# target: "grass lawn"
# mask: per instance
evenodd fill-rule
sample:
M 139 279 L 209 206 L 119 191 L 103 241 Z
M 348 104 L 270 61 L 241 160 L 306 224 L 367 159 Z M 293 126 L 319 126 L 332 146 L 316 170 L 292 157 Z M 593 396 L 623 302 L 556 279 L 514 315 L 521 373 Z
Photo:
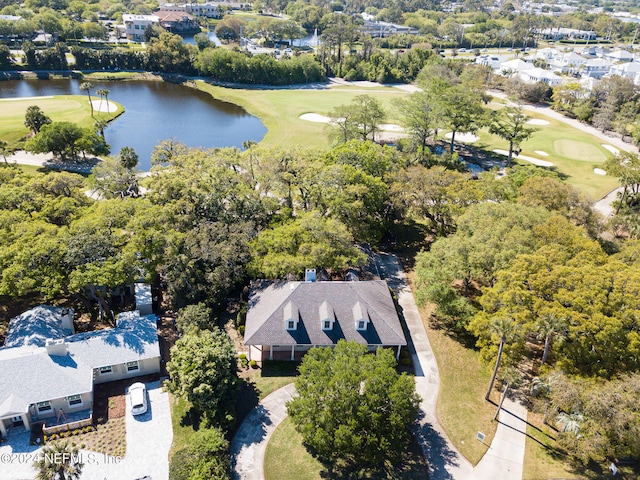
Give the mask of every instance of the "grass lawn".
M 266 449 L 264 467 L 264 475 L 266 480 L 294 479 L 299 480 L 318 480 L 322 478 L 354 478 L 346 475 L 330 477 L 319 462 L 308 453 L 302 444 L 302 437 L 296 430 L 288 416 L 277 428 L 270 439 Z M 389 476 L 369 475 L 364 474 L 358 478 L 420 480 L 428 478 L 428 466 L 418 444 L 412 439 L 405 458 L 400 466 Z
M 320 474 L 323 469 L 321 463 L 311 456 L 302 445 L 302 437 L 295 429 L 293 423 L 288 416 L 277 428 L 270 439 L 266 449 L 264 465 L 265 480 L 293 479 L 300 480 L 317 480 L 321 478 Z
M 295 381 L 295 378 L 298 374 L 297 368 L 299 364 L 297 362 L 281 361 L 264 361 L 262 368 L 255 369 L 249 368 L 240 373 L 240 377 L 249 383 L 253 384 L 258 393 L 258 400 L 261 400 L 274 391 Z
M 326 115 L 333 109 L 341 105 L 350 103 L 356 95 L 370 94 L 379 100 L 387 113 L 386 123 L 397 123 L 398 119 L 393 113 L 392 99 L 405 97 L 407 93 L 393 87 L 366 88 L 350 86 L 302 90 L 278 89 L 236 89 L 214 86 L 198 80 L 198 88 L 211 94 L 214 98 L 240 105 L 263 122 L 268 131 L 261 144 L 267 146 L 282 146 L 329 147 L 324 124 L 300 120 L 299 116 L 305 113 L 314 113 Z
M 441 383 L 437 407 L 438 420 L 457 449 L 474 465 L 482 458 L 495 434 L 497 423 L 492 420 L 498 407 L 486 401 L 484 397 L 491 377 L 492 367 L 481 362 L 478 351 L 466 347 L 443 331 L 431 328 L 428 321 L 430 313 L 427 308 L 420 308 L 420 313 L 438 364 Z M 476 437 L 478 430 L 487 435 L 484 444 L 478 441 Z M 412 271 L 409 277 L 413 284 L 415 276 Z
M 194 423 L 190 414 L 191 406 L 190 402 L 179 397 L 169 394 L 173 435 L 173 441 L 169 455 L 170 457 L 176 452 L 188 446 L 196 430 Z
M 29 132 L 28 128 L 23 125 L 26 109 L 32 105 L 36 105 L 55 122 L 64 121 L 73 122 L 84 128 L 93 127 L 94 120 L 91 116 L 91 109 L 86 96 L 76 95 L 63 95 L 50 97 L 36 97 L 21 99 L 0 99 L 0 138 L 12 144 L 25 139 Z M 118 111 L 111 114 L 95 112 L 95 118 L 106 120 L 114 118 L 125 110 L 117 103 Z M 96 96 L 91 98 L 99 100 Z
M 588 195 L 594 200 L 598 200 L 607 193 L 620 185 L 614 177 L 598 175 L 594 173 L 593 169 L 600 166 L 613 155 L 602 147 L 603 141 L 589 134 L 554 119 L 533 112 L 527 111 L 527 115 L 533 118 L 548 121 L 549 125 L 532 125 L 539 130 L 528 140 L 521 145 L 523 155 L 532 157 L 551 162 L 559 173 L 565 177 L 566 181 Z M 480 140 L 471 145 L 489 151 L 496 149 L 508 150 L 508 142 L 488 133 L 487 129 L 483 129 L 479 133 Z M 549 156 L 539 155 L 536 151 L 546 152 Z M 520 160 L 516 163 L 529 164 L 525 160 Z

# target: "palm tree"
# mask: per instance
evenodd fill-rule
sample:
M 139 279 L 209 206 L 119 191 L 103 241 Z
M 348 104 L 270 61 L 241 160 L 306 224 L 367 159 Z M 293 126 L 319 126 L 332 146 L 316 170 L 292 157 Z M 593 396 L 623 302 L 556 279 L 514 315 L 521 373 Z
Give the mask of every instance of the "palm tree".
M 102 94 L 104 95 L 106 104 L 107 104 L 107 113 L 110 113 L 109 109 L 108 96 L 109 92 L 110 94 L 110 90 L 106 89 L 102 89 Z
M 98 89 L 97 91 L 96 89 L 96 94 L 99 95 L 100 99 L 99 107 L 98 109 L 100 113 L 102 110 L 102 106 L 104 95 L 104 90 L 102 89 Z M 108 111 L 108 108 L 107 109 Z
M 44 448 L 39 458 L 34 464 L 37 471 L 36 480 L 77 480 L 80 478 L 84 464 L 81 460 L 78 447 L 69 447 L 68 443 L 57 442 Z
M 580 429 L 580 425 L 584 419 L 583 415 L 578 413 L 568 413 L 562 412 L 557 415 L 556 419 L 560 426 L 560 432 L 568 432 L 572 433 L 577 436 Z
M 105 138 L 104 131 L 104 130 L 108 124 L 106 120 L 100 119 L 96 119 L 94 123 L 94 126 L 98 132 L 99 132 L 103 139 Z
M 90 91 L 93 87 L 93 85 L 89 82 L 83 82 L 80 86 L 80 90 L 85 91 L 86 91 L 88 96 L 89 102 L 91 109 L 91 116 L 93 119 L 94 115 L 94 112 L 93 105 L 91 101 Z
M 567 335 L 567 323 L 565 319 L 561 317 L 559 317 L 552 313 L 549 313 L 542 316 L 536 326 L 539 338 L 544 337 L 545 341 L 544 351 L 541 364 L 545 364 L 548 356 L 553 339 L 555 336 L 563 337 Z
M 0 156 L 1 154 L 4 160 L 6 164 L 7 162 L 8 164 L 7 155 L 11 153 L 11 150 L 7 141 L 1 140 L 0 141 Z
M 506 343 L 508 339 L 512 337 L 515 332 L 515 323 L 512 318 L 504 317 L 495 319 L 490 326 L 492 332 L 500 336 L 500 341 L 497 358 L 489 387 L 485 396 L 485 400 L 489 400 L 490 395 L 498 372 L 505 343 Z

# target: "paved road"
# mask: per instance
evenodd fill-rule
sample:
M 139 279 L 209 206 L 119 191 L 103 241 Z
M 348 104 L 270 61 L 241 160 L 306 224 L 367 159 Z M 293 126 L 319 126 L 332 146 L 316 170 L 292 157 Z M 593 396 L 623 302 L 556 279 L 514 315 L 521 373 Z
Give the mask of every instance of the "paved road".
M 437 363 L 430 344 L 411 290 L 404 273 L 400 267 L 395 256 L 390 254 L 377 254 L 380 275 L 398 295 L 398 301 L 410 333 L 410 343 L 415 351 L 413 357 L 416 373 L 415 377 L 417 393 L 422 397 L 421 409 L 422 413 L 417 434 L 418 439 L 424 451 L 430 466 L 430 480 L 468 479 L 474 467 L 457 450 L 450 441 L 437 419 L 436 408 L 440 382 Z
M 410 343 L 415 351 L 413 358 L 416 369 L 416 391 L 423 399 L 421 406 L 423 416 L 419 421 L 418 437 L 430 466 L 430 480 L 522 480 L 526 427 L 527 410 L 521 405 L 506 399 L 499 417 L 500 422 L 490 448 L 475 468 L 455 448 L 438 422 L 436 410 L 440 382 L 437 364 L 411 290 L 405 275 L 395 255 L 381 253 L 377 255 L 380 275 L 398 295 L 398 300 L 410 334 Z
M 517 404 L 505 399 L 505 409 L 514 412 L 515 416 L 504 411 L 500 414 L 500 423 L 489 450 L 475 468 L 456 450 L 437 420 L 436 407 L 440 382 L 437 364 L 411 290 L 396 257 L 389 254 L 378 254 L 376 258 L 380 275 L 398 295 L 398 301 L 410 332 L 409 341 L 414 350 L 413 359 L 416 370 L 416 391 L 422 398 L 419 424 L 415 432 L 429 463 L 431 480 L 521 480 L 524 454 L 526 409 Z M 273 432 L 286 416 L 286 403 L 295 393 L 294 385 L 290 384 L 270 394 L 247 416 L 231 444 L 231 456 L 235 480 L 263 480 L 264 457 L 268 441 Z
M 287 415 L 286 408 L 286 402 L 291 399 L 296 390 L 293 383 L 271 393 L 263 399 L 257 407 L 246 417 L 231 444 L 231 459 L 235 479 L 244 480 L 264 480 L 263 470 L 264 466 L 264 458 L 267 444 L 274 431 Z

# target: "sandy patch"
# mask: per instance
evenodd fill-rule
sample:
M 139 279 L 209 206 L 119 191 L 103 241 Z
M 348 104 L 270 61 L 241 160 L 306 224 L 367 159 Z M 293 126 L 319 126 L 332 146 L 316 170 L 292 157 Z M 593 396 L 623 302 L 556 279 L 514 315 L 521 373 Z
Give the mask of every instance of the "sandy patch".
M 93 107 L 94 111 L 106 113 L 113 113 L 117 111 L 117 106 L 113 102 L 109 101 L 108 102 L 104 100 L 91 100 Z
M 307 113 L 300 115 L 299 119 L 303 120 L 318 123 L 329 123 L 331 119 L 328 117 L 319 114 L 313 113 Z
M 41 99 L 47 99 L 54 98 L 54 96 L 36 96 L 32 97 L 13 97 L 0 99 L 0 101 L 18 101 L 22 100 Z
M 542 156 L 549 156 L 549 154 L 548 153 L 544 151 L 539 151 L 537 150 L 533 152 L 536 154 Z
M 604 148 L 614 155 L 618 155 L 620 153 L 619 149 L 610 145 L 604 144 L 602 144 L 603 149 Z
M 395 124 L 381 124 L 378 126 L 380 130 L 394 132 L 402 132 L 404 131 L 403 127 L 400 126 Z
M 394 85 L 394 88 L 410 93 L 418 92 L 423 90 L 421 88 L 415 85 L 409 84 L 401 84 L 399 85 Z
M 475 142 L 479 140 L 479 138 L 477 135 L 470 133 L 463 133 L 457 132 L 455 138 L 456 141 L 459 141 L 465 143 L 471 143 Z M 454 133 L 450 132 L 445 134 L 445 137 L 451 139 L 451 138 L 453 134 Z
M 512 157 L 519 160 L 523 160 L 538 166 L 547 167 L 551 167 L 555 165 L 548 161 L 537 159 L 533 157 L 519 155 Z M 492 151 L 503 156 L 508 156 L 508 151 L 506 150 L 496 149 Z
M 594 174 L 601 175 L 606 175 L 606 171 L 602 169 L 598 168 L 594 168 Z
M 539 119 L 531 119 L 527 121 L 526 124 L 542 126 L 551 124 L 550 123 L 550 122 L 545 120 Z

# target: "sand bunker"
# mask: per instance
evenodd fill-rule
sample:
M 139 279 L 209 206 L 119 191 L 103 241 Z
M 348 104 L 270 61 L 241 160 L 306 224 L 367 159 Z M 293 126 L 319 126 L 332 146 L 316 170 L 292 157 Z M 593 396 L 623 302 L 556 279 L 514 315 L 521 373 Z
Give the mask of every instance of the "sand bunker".
M 606 171 L 602 169 L 598 168 L 594 168 L 594 173 L 598 175 L 606 175 Z
M 610 152 L 615 155 L 617 155 L 620 153 L 619 149 L 610 145 L 604 144 L 601 146 Z
M 543 151 L 536 150 L 535 152 L 534 150 L 534 153 L 540 156 L 549 156 L 549 154 L 547 152 Z
M 457 132 L 455 138 L 456 141 L 459 141 L 465 143 L 471 143 L 475 142 L 479 140 L 479 138 L 477 135 L 470 133 L 463 133 Z M 445 134 L 445 137 L 451 139 L 452 135 L 452 132 L 450 132 Z
M 328 117 L 319 114 L 313 113 L 304 113 L 306 114 L 302 114 L 299 118 L 303 120 L 318 123 L 329 123 L 331 119 Z
M 117 105 L 110 101 L 100 100 L 91 100 L 93 107 L 94 111 L 108 113 L 113 113 L 117 111 Z
M 421 88 L 415 85 L 409 84 L 401 84 L 399 85 L 394 85 L 394 88 L 410 93 L 418 92 L 423 90 Z
M 526 122 L 526 123 L 532 125 L 536 125 L 541 126 L 548 125 L 551 123 L 550 122 L 545 120 L 539 119 L 531 119 Z
M 527 156 L 520 155 L 512 157 L 519 160 L 523 160 L 538 166 L 547 167 L 552 167 L 554 164 L 551 162 L 542 160 Z M 508 151 L 506 150 L 496 149 L 492 151 L 503 156 L 508 156 Z
M 404 131 L 403 127 L 400 126 L 395 124 L 379 124 L 379 129 L 383 131 L 398 132 L 402 132 Z

